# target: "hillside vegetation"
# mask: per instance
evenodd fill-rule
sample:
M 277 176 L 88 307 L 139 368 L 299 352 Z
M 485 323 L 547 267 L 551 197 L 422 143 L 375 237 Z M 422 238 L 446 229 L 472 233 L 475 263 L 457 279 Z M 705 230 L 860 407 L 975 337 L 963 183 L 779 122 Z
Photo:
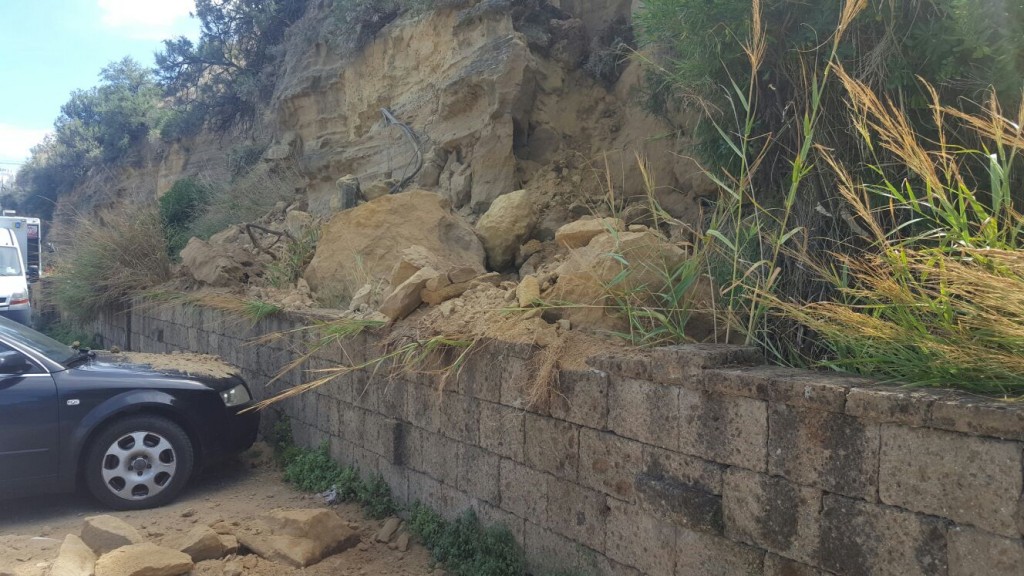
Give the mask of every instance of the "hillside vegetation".
M 283 309 L 333 308 L 359 326 L 407 326 L 419 343 L 456 342 L 468 349 L 481 336 L 518 335 L 549 350 L 556 365 L 572 333 L 648 346 L 696 340 L 755 344 L 780 363 L 847 370 L 894 380 L 1008 395 L 1024 393 L 1024 377 L 1018 369 L 1020 323 L 1010 301 L 997 295 L 1018 290 L 1022 191 L 1020 171 L 1024 11 L 1019 4 L 955 0 L 807 2 L 792 0 L 649 0 L 633 15 L 630 2 L 607 0 L 563 8 L 542 0 L 485 1 L 341 0 L 317 3 L 200 0 L 196 9 L 203 28 L 199 40 L 169 39 L 151 72 L 126 59 L 105 69 L 98 87 L 73 94 L 48 140 L 19 175 L 24 211 L 42 214 L 73 237 L 77 218 L 95 218 L 94 211 L 133 202 L 144 215 L 118 226 L 127 239 L 146 237 L 160 245 L 144 272 L 102 294 L 123 300 L 174 274 L 173 290 L 217 290 L 235 299 L 234 309 L 263 317 Z

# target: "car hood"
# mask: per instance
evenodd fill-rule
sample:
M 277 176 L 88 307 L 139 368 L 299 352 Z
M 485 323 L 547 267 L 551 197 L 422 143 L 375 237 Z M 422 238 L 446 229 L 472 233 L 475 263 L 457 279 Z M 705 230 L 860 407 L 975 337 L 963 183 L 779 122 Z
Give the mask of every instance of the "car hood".
M 106 376 L 115 379 L 129 379 L 140 383 L 148 381 L 165 385 L 175 382 L 181 385 L 202 385 L 218 390 L 223 390 L 243 383 L 237 369 L 215 357 L 197 354 L 155 354 L 124 352 L 95 351 L 89 361 L 75 365 L 71 370 Z

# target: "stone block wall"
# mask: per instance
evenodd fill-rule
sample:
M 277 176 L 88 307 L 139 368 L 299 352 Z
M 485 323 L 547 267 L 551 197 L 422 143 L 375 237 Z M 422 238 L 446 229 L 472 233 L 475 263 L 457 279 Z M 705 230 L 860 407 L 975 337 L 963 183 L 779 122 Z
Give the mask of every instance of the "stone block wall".
M 1024 406 L 951 394 L 883 387 L 861 379 L 760 365 L 755 351 L 733 347 L 696 345 L 593 358 L 587 370 L 561 372 L 550 398 L 530 405 L 527 399 L 534 349 L 523 345 L 489 341 L 472 354 L 460 374 L 442 389 L 434 377 L 422 375 L 393 376 L 356 371 L 281 405 L 290 417 L 297 442 L 310 447 L 326 441 L 335 459 L 384 476 L 399 502 L 421 501 L 450 517 L 472 507 L 485 522 L 505 524 L 524 547 L 533 570 L 574 570 L 578 574 L 699 576 L 708 575 L 1024 575 Z M 131 322 L 109 318 L 99 328 L 110 344 L 146 351 L 190 350 L 217 354 L 240 366 L 257 394 L 263 397 L 303 381 L 300 372 L 267 384 L 294 355 L 297 336 L 260 346 L 250 343 L 255 336 L 310 324 L 311 319 L 280 315 L 255 324 L 209 308 L 166 307 L 134 311 Z M 306 368 L 320 369 L 357 364 L 379 353 L 372 337 L 360 336 L 342 346 L 319 351 Z

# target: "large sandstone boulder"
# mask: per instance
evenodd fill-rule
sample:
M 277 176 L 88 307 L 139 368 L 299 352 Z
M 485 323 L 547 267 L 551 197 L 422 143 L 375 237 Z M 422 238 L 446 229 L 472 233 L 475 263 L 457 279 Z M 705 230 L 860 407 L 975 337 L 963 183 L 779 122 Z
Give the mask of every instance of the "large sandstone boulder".
M 234 286 L 247 283 L 248 279 L 257 272 L 257 264 L 251 254 L 246 251 L 228 244 L 215 244 L 193 237 L 181 252 L 182 263 L 184 267 L 194 279 L 207 285 L 221 287 Z
M 264 559 L 301 568 L 315 564 L 326 557 L 346 550 L 358 544 L 360 540 L 359 534 L 350 529 L 334 511 L 324 509 L 307 509 L 303 510 L 275 510 L 263 517 L 262 521 L 267 529 L 258 535 L 239 532 L 238 539 L 241 544 Z
M 142 535 L 132 526 L 117 518 L 107 515 L 86 517 L 81 530 L 81 539 L 96 555 L 102 555 L 120 547 L 144 542 Z
M 628 295 L 639 303 L 645 302 L 644 293 L 651 294 L 662 291 L 666 284 L 666 271 L 676 269 L 688 256 L 686 252 L 653 232 L 622 232 L 614 235 L 606 232 L 595 237 L 584 247 L 572 251 L 564 263 L 556 270 L 557 283 L 543 295 L 546 302 L 574 305 L 555 309 L 554 314 L 561 318 L 570 320 L 573 326 L 586 329 L 619 331 L 628 327 L 615 308 L 613 294 Z M 626 268 L 622 261 L 628 262 L 629 273 L 623 273 Z
M 364 284 L 389 280 L 396 266 L 403 259 L 403 251 L 413 246 L 420 246 L 454 266 L 468 266 L 483 273 L 484 249 L 470 226 L 451 213 L 443 199 L 434 193 L 414 189 L 408 192 L 385 196 L 336 215 L 324 226 L 316 253 L 304 275 L 313 291 L 347 301 Z
M 488 264 L 492 270 L 504 270 L 512 265 L 519 248 L 533 230 L 537 217 L 537 213 L 534 196 L 526 190 L 520 190 L 499 197 L 493 201 L 490 207 L 477 223 L 476 230 L 482 241 L 487 254 Z
M 180 576 L 190 572 L 193 567 L 193 562 L 187 554 L 150 543 L 141 543 L 122 547 L 101 556 L 95 566 L 95 576 Z

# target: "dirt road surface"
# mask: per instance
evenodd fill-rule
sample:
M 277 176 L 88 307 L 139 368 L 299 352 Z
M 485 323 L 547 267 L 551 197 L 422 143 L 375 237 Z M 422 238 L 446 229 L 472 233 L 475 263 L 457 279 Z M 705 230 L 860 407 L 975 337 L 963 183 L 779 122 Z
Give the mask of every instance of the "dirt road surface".
M 79 534 L 85 517 L 108 513 L 127 522 L 153 543 L 173 547 L 180 537 L 200 523 L 209 525 L 221 521 L 246 527 L 262 514 L 275 508 L 320 508 L 325 506 L 318 496 L 300 493 L 281 480 L 282 474 L 273 464 L 268 449 L 257 447 L 249 452 L 207 471 L 193 482 L 176 502 L 159 509 L 129 512 L 111 512 L 84 494 L 55 495 L 0 501 L 0 576 L 44 576 L 67 534 Z M 245 576 L 386 576 L 422 576 L 443 574 L 443 570 L 432 568 L 428 551 L 418 544 L 411 544 L 405 553 L 373 540 L 384 521 L 368 520 L 357 505 L 343 504 L 333 509 L 362 536 L 360 545 L 301 570 L 270 562 L 254 555 L 240 556 Z M 211 560 L 198 563 L 191 574 L 195 576 L 223 576 L 225 560 Z

